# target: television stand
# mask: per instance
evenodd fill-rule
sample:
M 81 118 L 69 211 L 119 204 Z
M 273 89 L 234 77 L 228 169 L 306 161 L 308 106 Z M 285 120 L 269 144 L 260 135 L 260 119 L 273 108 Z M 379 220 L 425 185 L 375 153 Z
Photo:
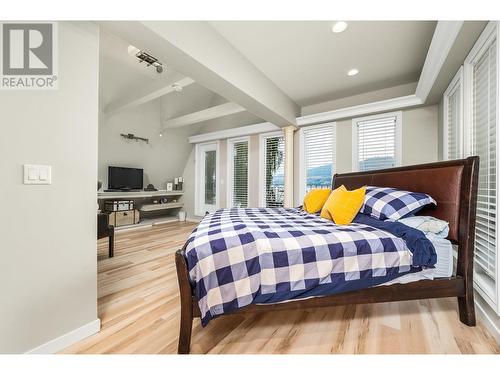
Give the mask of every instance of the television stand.
M 134 208 L 139 210 L 140 214 L 140 223 L 118 227 L 114 230 L 132 229 L 141 227 L 157 225 L 177 220 L 178 211 L 182 208 L 184 204 L 178 201 L 184 192 L 179 190 L 169 191 L 164 190 L 150 191 L 138 190 L 140 191 L 106 191 L 98 192 L 98 203 L 100 208 L 104 211 L 104 201 L 109 200 L 134 200 Z M 152 202 L 164 197 L 166 197 L 168 202 L 163 204 Z M 171 202 L 175 199 L 178 202 Z
M 144 190 L 138 189 L 107 189 L 103 191 L 106 192 L 116 192 L 120 193 L 121 192 L 125 193 L 130 192 L 140 192 Z

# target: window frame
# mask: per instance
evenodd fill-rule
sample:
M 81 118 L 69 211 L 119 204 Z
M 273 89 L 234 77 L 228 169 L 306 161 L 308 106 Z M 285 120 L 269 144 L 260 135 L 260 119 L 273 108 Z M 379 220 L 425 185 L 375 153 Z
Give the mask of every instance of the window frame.
M 496 103 L 497 107 L 496 114 L 496 122 L 497 126 L 496 137 L 496 154 L 497 158 L 496 167 L 496 198 L 499 198 L 498 193 L 500 181 L 498 157 L 500 154 L 500 135 L 498 130 L 500 106 L 500 94 L 498 90 L 500 87 L 500 74 L 499 76 L 500 56 L 499 40 L 500 35 L 497 21 L 491 21 L 487 25 L 469 53 L 464 62 L 464 125 L 463 129 L 464 137 L 464 155 L 472 155 L 473 107 L 474 94 L 473 91 L 473 72 L 475 64 L 481 59 L 485 52 L 489 49 L 492 42 L 496 39 L 496 59 L 497 63 L 496 76 Z M 497 236 L 497 249 L 495 267 L 496 281 L 490 278 L 477 272 L 474 266 L 474 285 L 476 290 L 487 303 L 495 310 L 497 314 L 500 314 L 500 258 L 498 250 L 499 240 Z M 495 230 L 498 236 L 500 228 L 500 220 L 496 219 L 496 223 Z M 498 219 L 499 208 L 497 203 L 496 212 L 496 216 Z
M 195 205 L 194 214 L 197 216 L 203 216 L 206 214 L 204 213 L 200 198 L 200 195 L 203 189 L 200 185 L 203 181 L 201 177 L 200 153 L 203 146 L 215 145 L 216 155 L 216 201 L 215 205 L 216 209 L 220 209 L 220 187 L 219 189 L 220 181 L 220 141 L 218 140 L 216 141 L 212 141 L 206 142 L 195 144 Z
M 247 208 L 249 205 L 249 200 L 250 196 L 249 192 L 250 174 L 250 166 L 251 162 L 250 153 L 250 136 L 245 136 L 241 137 L 232 138 L 227 140 L 227 161 L 226 165 L 227 177 L 227 189 L 226 200 L 227 198 L 226 206 L 229 208 L 235 207 L 233 206 L 234 188 L 234 183 L 233 179 L 234 175 L 234 146 L 236 143 L 247 142 L 248 151 L 247 182 Z
M 277 131 L 259 134 L 259 195 L 259 207 L 266 207 L 265 196 L 265 176 L 266 156 L 266 152 L 265 142 L 267 138 L 280 137 L 286 138 L 285 137 L 284 131 L 281 130 Z
M 459 107 L 460 105 L 459 111 L 458 136 L 458 153 L 459 157 L 463 157 L 465 151 L 464 144 L 464 104 L 465 100 L 464 95 L 465 94 L 464 87 L 464 71 L 463 66 L 461 66 L 450 83 L 443 95 L 443 145 L 442 143 L 443 151 L 443 160 L 450 160 L 449 154 L 448 133 L 449 130 L 448 125 L 448 120 L 449 100 L 450 96 L 454 94 L 458 87 L 460 94 Z
M 337 125 L 336 121 L 324 123 L 308 126 L 301 127 L 298 133 L 299 135 L 299 178 L 298 195 L 296 203 L 297 206 L 301 204 L 304 197 L 306 193 L 307 181 L 307 173 L 306 169 L 307 165 L 306 154 L 306 131 L 310 129 L 318 129 L 331 127 L 333 131 L 332 142 L 333 153 L 332 156 L 332 162 L 335 167 L 336 168 L 332 171 L 334 175 L 336 171 L 337 151 L 336 143 L 337 137 Z
M 390 117 L 396 117 L 395 142 L 395 167 L 402 166 L 402 111 L 396 111 L 394 112 L 389 112 L 373 115 L 354 118 L 352 120 L 352 172 L 359 172 L 358 145 L 358 128 L 357 123 L 361 121 L 366 121 L 383 118 Z

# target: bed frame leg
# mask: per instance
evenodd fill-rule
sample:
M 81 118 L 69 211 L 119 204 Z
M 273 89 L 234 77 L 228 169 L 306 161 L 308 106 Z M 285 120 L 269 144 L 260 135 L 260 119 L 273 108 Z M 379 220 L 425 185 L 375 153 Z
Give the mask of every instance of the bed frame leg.
M 191 288 L 186 260 L 183 250 L 178 250 L 175 256 L 177 273 L 178 277 L 181 308 L 180 327 L 178 345 L 178 354 L 190 354 L 190 346 L 192 330 L 193 312 L 193 304 L 192 290 Z
M 190 346 L 192 330 L 192 313 L 188 311 L 181 307 L 181 316 L 179 337 L 178 346 L 178 354 L 190 354 Z
M 473 294 L 472 293 L 462 297 L 458 297 L 458 304 L 460 321 L 468 326 L 475 326 L 476 324 L 475 310 Z

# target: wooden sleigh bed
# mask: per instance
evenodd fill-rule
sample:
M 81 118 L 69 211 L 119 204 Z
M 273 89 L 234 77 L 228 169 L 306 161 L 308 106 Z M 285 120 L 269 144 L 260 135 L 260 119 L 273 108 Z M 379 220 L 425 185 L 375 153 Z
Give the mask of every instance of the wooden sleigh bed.
M 449 232 L 448 239 L 454 244 L 458 245 L 458 256 L 456 270 L 453 277 L 431 280 L 422 280 L 405 284 L 396 284 L 381 286 L 333 295 L 273 304 L 250 305 L 237 310 L 236 314 L 256 313 L 283 310 L 294 310 L 345 305 L 449 297 L 458 297 L 459 320 L 470 327 L 476 325 L 473 290 L 473 269 L 475 224 L 479 161 L 479 157 L 470 157 L 465 159 L 357 173 L 337 174 L 333 176 L 332 187 L 336 188 L 343 184 L 350 190 L 366 185 L 391 187 L 430 194 L 436 201 L 438 206 L 423 209 L 419 214 L 432 216 L 449 222 Z M 178 354 L 189 354 L 190 346 L 193 319 L 200 316 L 200 310 L 190 282 L 185 255 L 186 244 L 183 249 L 176 251 L 176 265 L 180 292 L 181 316 L 178 349 Z

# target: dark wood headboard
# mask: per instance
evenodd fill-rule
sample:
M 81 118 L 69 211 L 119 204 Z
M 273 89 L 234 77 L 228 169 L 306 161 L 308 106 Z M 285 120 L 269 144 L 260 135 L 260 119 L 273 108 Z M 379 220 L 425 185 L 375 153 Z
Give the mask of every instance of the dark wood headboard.
M 456 244 L 460 244 L 462 238 L 470 235 L 474 236 L 479 162 L 479 157 L 475 156 L 464 159 L 372 171 L 340 174 L 334 174 L 332 183 L 333 189 L 343 184 L 349 189 L 354 189 L 366 185 L 397 188 L 410 191 L 430 194 L 436 201 L 438 206 L 426 208 L 417 214 L 422 215 L 430 215 L 449 222 L 450 226 L 449 239 Z

